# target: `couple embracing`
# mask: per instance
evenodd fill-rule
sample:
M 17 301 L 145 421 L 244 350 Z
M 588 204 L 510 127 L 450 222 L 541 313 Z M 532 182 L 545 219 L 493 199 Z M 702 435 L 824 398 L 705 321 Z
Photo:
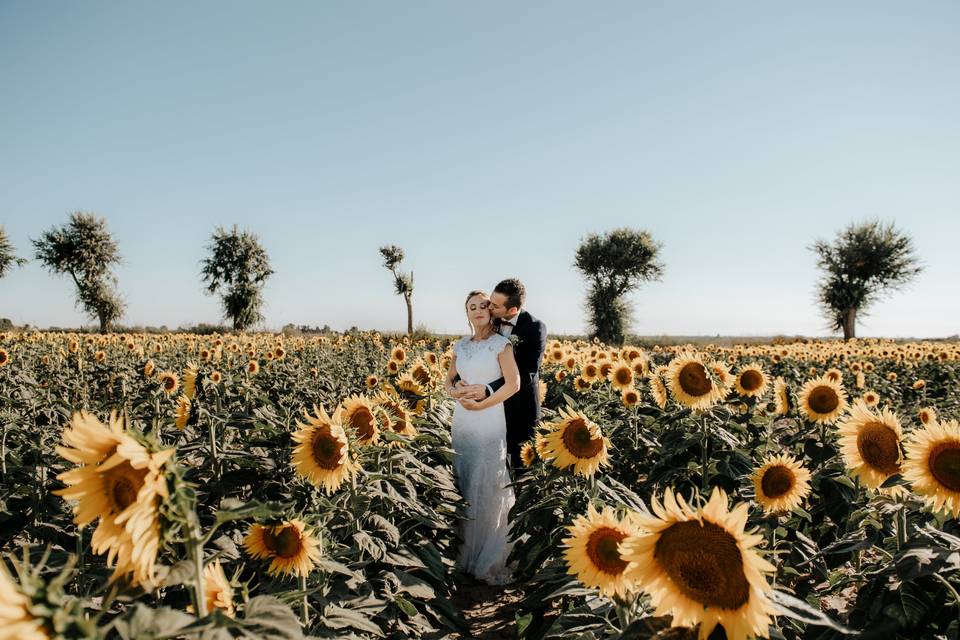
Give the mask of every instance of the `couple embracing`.
M 539 370 L 546 343 L 546 326 L 523 309 L 526 289 L 518 279 L 506 279 L 497 284 L 489 296 L 483 290 L 468 293 L 464 308 L 473 333 L 454 343 L 452 360 L 445 383 L 446 392 L 457 401 L 452 420 L 452 440 L 454 452 L 454 471 L 462 494 L 468 504 L 461 530 L 462 543 L 456 568 L 488 584 L 507 584 L 513 580 L 512 571 L 506 563 L 512 547 L 509 537 L 508 513 L 515 500 L 511 477 L 521 473 L 521 445 L 533 437 L 535 426 L 540 417 Z

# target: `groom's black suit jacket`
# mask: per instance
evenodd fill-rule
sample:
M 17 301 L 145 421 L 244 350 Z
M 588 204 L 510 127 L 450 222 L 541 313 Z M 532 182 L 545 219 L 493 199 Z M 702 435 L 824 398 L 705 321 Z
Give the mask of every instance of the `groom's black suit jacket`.
M 507 433 L 507 445 L 512 467 L 517 470 L 521 467 L 520 450 L 523 443 L 533 437 L 535 426 L 541 416 L 539 393 L 539 369 L 545 350 L 547 330 L 545 324 L 532 316 L 529 312 L 521 311 L 515 319 L 516 325 L 510 333 L 517 338 L 514 348 L 514 353 L 521 379 L 520 390 L 504 402 Z M 494 392 L 505 384 L 504 378 L 500 378 L 488 385 Z

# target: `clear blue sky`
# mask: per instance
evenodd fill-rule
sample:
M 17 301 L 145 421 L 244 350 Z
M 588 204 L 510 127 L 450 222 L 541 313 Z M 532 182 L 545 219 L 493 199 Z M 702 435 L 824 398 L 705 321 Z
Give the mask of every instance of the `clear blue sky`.
M 0 7 L 0 221 L 22 256 L 33 254 L 29 240 L 81 209 L 105 216 L 126 260 L 116 274 L 129 305 L 124 323 L 166 325 L 219 320 L 218 300 L 203 294 L 197 270 L 213 227 L 235 223 L 259 233 L 276 270 L 265 291 L 267 328 L 290 322 L 385 329 L 405 327 L 405 308 L 380 263 L 377 247 L 390 241 L 404 247 L 416 278 L 415 319 L 438 331 L 465 331 L 462 302 L 465 292 L 516 274 L 528 285 L 528 307 L 555 332 L 584 331 L 583 282 L 570 263 L 582 235 L 626 225 L 648 229 L 664 246 L 665 276 L 635 293 L 635 331 L 642 334 L 825 334 L 825 323 L 812 303 L 817 275 L 808 243 L 868 216 L 892 220 L 912 234 L 927 268 L 915 285 L 878 305 L 859 327 L 862 335 L 939 336 L 960 333 L 960 4 L 956 2 L 397 2 L 59 2 L 3 0 Z M 71 283 L 32 263 L 0 281 L 0 316 L 40 326 L 82 324 Z

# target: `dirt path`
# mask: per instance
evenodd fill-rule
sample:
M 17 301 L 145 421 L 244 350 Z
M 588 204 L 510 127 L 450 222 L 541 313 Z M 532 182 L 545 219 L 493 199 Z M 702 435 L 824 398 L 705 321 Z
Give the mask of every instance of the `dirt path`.
M 514 640 L 517 636 L 515 616 L 519 603 L 523 596 L 522 585 L 490 586 L 469 577 L 460 576 L 452 602 L 461 612 L 470 625 L 472 638 L 491 640 Z

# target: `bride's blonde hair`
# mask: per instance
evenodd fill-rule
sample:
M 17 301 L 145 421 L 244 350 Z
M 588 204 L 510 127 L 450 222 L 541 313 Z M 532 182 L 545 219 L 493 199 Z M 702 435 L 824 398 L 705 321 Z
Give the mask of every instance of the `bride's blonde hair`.
M 481 290 L 472 290 L 467 296 L 464 303 L 465 311 L 470 300 L 473 296 L 482 295 L 489 300 L 489 296 L 485 291 Z M 473 326 L 468 319 L 468 325 L 473 331 Z M 493 323 L 493 317 L 491 313 L 490 320 L 491 327 Z

